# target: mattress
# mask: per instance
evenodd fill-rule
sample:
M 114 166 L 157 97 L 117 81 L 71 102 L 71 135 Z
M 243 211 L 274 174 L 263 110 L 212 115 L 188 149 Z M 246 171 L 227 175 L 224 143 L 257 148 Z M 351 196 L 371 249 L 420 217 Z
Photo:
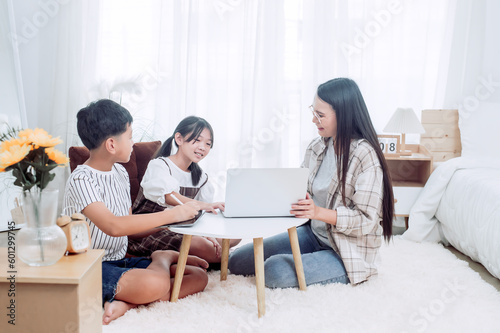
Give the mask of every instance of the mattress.
M 441 226 L 442 237 L 459 251 L 479 262 L 493 275 L 500 278 L 500 169 L 486 168 L 472 168 L 470 169 L 459 169 L 454 172 L 443 194 L 435 215 Z

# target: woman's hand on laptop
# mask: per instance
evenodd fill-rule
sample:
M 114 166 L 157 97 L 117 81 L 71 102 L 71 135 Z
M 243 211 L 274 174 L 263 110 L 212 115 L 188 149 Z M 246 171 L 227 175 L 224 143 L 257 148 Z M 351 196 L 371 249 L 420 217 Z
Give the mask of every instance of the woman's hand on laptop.
M 295 204 L 292 204 L 292 210 L 289 212 L 298 218 L 304 218 L 317 220 L 322 221 L 329 224 L 336 225 L 337 219 L 337 211 L 321 207 L 315 205 L 308 192 L 306 195 L 306 199 L 299 200 L 299 202 Z
M 309 194 L 310 193 L 306 193 L 306 199 L 301 199 L 298 203 L 292 204 L 290 213 L 294 215 L 294 216 L 298 218 L 317 219 L 316 217 L 318 212 L 318 208 L 314 203 Z
M 216 209 L 219 209 L 220 211 L 224 211 L 225 207 L 225 203 L 223 202 L 206 203 L 200 202 L 201 209 L 211 213 L 217 214 Z

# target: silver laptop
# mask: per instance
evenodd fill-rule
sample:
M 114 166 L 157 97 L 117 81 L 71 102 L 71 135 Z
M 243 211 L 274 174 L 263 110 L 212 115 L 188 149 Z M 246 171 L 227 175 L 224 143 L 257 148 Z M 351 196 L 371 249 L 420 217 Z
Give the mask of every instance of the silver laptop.
M 305 168 L 237 168 L 235 169 L 228 169 L 227 174 L 225 202 L 225 210 L 222 214 L 226 217 L 283 217 L 290 216 L 291 205 L 301 199 L 305 199 L 306 195 L 309 170 Z

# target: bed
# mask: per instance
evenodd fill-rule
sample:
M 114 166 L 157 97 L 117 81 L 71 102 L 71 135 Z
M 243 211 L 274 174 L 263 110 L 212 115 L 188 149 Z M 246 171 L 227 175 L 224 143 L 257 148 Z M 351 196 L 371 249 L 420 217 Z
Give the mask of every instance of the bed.
M 459 133 L 459 139 L 453 151 L 445 153 L 438 148 L 453 146 L 446 141 L 452 138 L 454 130 L 445 129 L 453 122 L 451 117 L 437 117 L 448 120 L 441 127 L 442 139 L 433 138 L 426 144 L 427 137 L 421 139 L 433 153 L 438 165 L 431 175 L 410 212 L 408 230 L 402 235 L 404 239 L 420 242 L 440 242 L 451 245 L 461 252 L 480 263 L 493 275 L 500 279 L 500 150 L 498 146 L 500 142 L 500 104 L 482 102 L 473 110 L 461 109 L 458 113 L 458 123 L 455 133 Z M 440 127 L 434 124 L 430 128 Z M 461 146 L 461 152 L 455 149 Z

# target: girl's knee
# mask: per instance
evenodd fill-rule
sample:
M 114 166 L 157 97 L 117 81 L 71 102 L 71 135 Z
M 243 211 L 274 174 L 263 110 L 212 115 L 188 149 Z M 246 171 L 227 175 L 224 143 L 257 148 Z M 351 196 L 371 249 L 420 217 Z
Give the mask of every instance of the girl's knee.
M 231 248 L 237 245 L 241 242 L 241 239 L 231 239 L 230 242 L 230 248 Z
M 189 254 L 197 256 L 210 262 L 214 262 L 217 258 L 216 257 L 216 250 L 212 242 L 202 237 L 195 236 L 192 240 L 189 252 Z M 220 262 L 220 257 L 219 260 Z
M 208 242 L 205 238 L 198 236 L 193 236 L 192 239 L 190 247 L 190 252 L 202 250 L 208 248 L 206 247 Z

